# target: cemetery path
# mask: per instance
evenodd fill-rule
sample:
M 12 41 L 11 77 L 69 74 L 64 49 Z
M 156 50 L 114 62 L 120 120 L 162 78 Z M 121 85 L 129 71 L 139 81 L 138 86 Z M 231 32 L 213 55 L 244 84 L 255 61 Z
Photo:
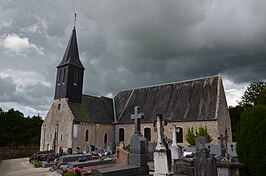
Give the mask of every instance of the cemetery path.
M 57 176 L 60 175 L 55 172 L 51 172 L 50 173 L 49 168 L 34 168 L 34 166 L 27 160 L 30 158 L 20 158 L 18 159 L 12 159 L 0 161 L 0 175 L 7 176 L 26 176 L 24 175 L 31 176 Z

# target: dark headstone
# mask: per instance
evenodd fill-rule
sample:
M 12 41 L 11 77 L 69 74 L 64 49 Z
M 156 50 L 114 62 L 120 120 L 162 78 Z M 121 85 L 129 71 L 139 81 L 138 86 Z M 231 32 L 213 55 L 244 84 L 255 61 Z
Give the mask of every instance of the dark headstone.
M 115 176 L 119 175 L 128 176 L 143 175 L 147 175 L 149 170 L 149 168 L 147 164 L 147 142 L 146 140 L 140 132 L 140 119 L 143 118 L 143 113 L 139 112 L 140 107 L 135 107 L 134 110 L 134 114 L 132 114 L 131 119 L 135 121 L 135 131 L 131 139 L 130 143 L 129 164 L 130 165 L 107 168 L 104 168 L 92 170 L 92 175 L 99 176 Z
M 209 154 L 208 148 L 207 150 L 205 147 L 205 146 L 207 139 L 205 141 L 204 137 L 199 137 L 195 139 L 197 152 L 196 153 L 194 158 L 193 159 L 194 171 L 194 175 L 197 176 L 217 176 L 217 173 L 216 160 L 213 155 Z
M 180 158 L 175 160 L 174 159 L 173 171 L 174 175 L 187 176 L 194 176 L 194 173 L 193 160 L 189 159 Z
M 61 146 L 59 149 L 59 156 L 63 156 L 63 148 Z
M 205 148 L 205 144 L 208 143 L 208 139 L 207 138 L 203 136 L 200 136 L 195 138 L 196 149 L 198 150 L 202 148 Z
M 147 152 L 147 141 L 145 137 L 140 133 L 140 118 L 141 120 L 144 116 L 144 114 L 140 112 L 139 113 L 140 107 L 136 106 L 134 109 L 134 114 L 131 115 L 131 119 L 134 120 L 135 124 L 135 132 L 132 137 L 130 141 L 130 147 L 129 160 L 129 164 L 133 165 L 142 166 L 147 166 L 148 157 Z
M 130 144 L 129 162 L 129 164 L 134 164 L 140 166 L 147 166 L 147 162 L 148 158 L 146 151 L 147 153 L 147 143 L 146 138 L 145 138 L 140 134 L 134 134 L 131 139 Z
M 67 151 L 68 156 L 69 155 L 72 154 L 72 148 L 68 148 Z

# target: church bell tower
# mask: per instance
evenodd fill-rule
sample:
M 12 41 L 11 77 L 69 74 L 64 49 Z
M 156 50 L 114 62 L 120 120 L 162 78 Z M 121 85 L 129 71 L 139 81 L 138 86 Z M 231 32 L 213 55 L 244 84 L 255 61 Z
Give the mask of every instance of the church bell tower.
M 67 98 L 69 102 L 81 103 L 82 97 L 83 80 L 85 68 L 83 66 L 79 58 L 78 46 L 77 41 L 75 25 L 74 26 L 74 27 L 66 49 L 62 60 L 58 66 L 57 67 L 56 85 L 55 90 L 55 94 L 54 99 L 56 99 Z

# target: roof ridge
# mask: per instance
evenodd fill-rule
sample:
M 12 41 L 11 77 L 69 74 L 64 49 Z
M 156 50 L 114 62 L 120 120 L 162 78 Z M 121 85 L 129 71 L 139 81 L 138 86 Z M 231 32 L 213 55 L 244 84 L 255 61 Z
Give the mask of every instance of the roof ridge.
M 135 90 L 136 89 L 132 89 L 132 90 L 129 97 L 128 98 L 126 103 L 123 109 L 118 118 L 117 122 L 119 122 L 119 121 L 121 118 L 126 108 L 127 107 L 130 100 Z

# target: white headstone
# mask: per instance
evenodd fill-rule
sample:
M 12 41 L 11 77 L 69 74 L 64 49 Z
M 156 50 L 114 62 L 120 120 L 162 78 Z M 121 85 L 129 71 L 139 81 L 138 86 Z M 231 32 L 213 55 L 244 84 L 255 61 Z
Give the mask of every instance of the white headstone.
M 173 136 L 173 140 L 172 145 L 168 148 L 171 150 L 171 154 L 172 162 L 173 164 L 173 160 L 181 158 L 181 154 L 180 147 L 177 145 L 176 140 L 177 139 L 176 134 L 176 124 L 173 124 L 172 132 Z
M 158 138 L 156 147 L 154 153 L 154 170 L 155 168 L 154 176 L 157 176 L 170 175 L 171 169 L 171 152 L 168 148 L 167 144 L 165 143 L 164 132 L 164 124 L 162 121 L 162 115 L 157 115 L 157 119 L 156 123 L 157 131 Z

